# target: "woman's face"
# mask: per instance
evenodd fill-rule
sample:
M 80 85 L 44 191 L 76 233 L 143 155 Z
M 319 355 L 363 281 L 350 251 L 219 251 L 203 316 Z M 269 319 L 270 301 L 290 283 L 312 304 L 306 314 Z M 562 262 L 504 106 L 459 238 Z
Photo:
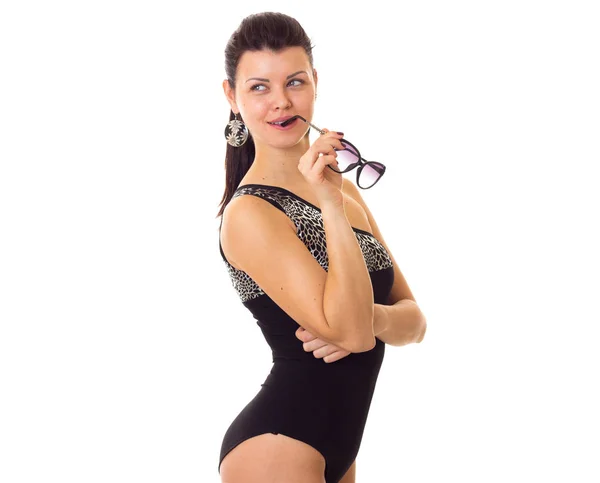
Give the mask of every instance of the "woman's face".
M 265 50 L 257 51 L 247 51 L 242 55 L 238 66 L 235 93 L 230 88 L 226 79 L 223 86 L 233 112 L 239 112 L 256 143 L 263 143 L 276 147 L 288 147 L 297 144 L 306 134 L 309 126 L 300 120 L 294 123 L 292 128 L 285 131 L 279 130 L 267 123 L 278 118 L 299 114 L 310 122 L 313 115 L 316 87 L 318 81 L 316 73 L 310 66 L 308 57 L 303 47 L 289 47 L 277 53 Z

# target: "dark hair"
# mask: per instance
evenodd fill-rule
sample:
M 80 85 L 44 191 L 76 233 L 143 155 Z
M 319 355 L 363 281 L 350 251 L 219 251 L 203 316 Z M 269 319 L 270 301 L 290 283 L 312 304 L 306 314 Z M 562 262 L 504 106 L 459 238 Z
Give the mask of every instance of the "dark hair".
M 225 69 L 230 88 L 235 89 L 237 68 L 242 54 L 247 51 L 271 50 L 275 52 L 282 50 L 288 47 L 303 47 L 307 54 L 311 67 L 313 66 L 312 47 L 311 41 L 298 21 L 290 16 L 276 12 L 264 12 L 250 15 L 242 20 L 241 24 L 231 36 L 225 48 Z M 221 216 L 242 179 L 254 162 L 255 152 L 255 145 L 252 136 L 249 132 L 248 137 L 243 146 L 235 147 L 227 144 L 225 160 L 225 190 L 220 203 L 220 207 L 217 217 Z M 234 112 L 230 110 L 229 121 L 235 118 Z

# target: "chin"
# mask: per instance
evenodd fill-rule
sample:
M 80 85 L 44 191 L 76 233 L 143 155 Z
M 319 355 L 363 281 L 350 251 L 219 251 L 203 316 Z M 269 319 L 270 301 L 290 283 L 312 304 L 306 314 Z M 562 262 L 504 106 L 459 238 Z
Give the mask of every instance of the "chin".
M 300 143 L 301 139 L 296 140 L 284 142 L 278 142 L 272 143 L 272 147 L 273 146 L 280 149 L 292 148 Z

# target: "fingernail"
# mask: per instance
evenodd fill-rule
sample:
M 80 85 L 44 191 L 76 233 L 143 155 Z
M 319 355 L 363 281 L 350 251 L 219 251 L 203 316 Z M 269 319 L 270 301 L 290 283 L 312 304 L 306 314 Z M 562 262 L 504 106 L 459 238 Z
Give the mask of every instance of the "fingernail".
M 337 134 L 341 135 L 345 134 L 342 132 L 337 132 Z

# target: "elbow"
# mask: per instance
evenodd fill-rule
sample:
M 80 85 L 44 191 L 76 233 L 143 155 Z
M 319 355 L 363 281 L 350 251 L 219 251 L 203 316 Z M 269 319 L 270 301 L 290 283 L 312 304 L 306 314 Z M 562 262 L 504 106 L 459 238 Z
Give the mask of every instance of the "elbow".
M 420 324 L 420 329 L 417 336 L 416 341 L 416 343 L 421 343 L 424 338 L 426 332 L 427 326 L 426 320 L 424 318 L 423 321 L 421 325 Z
M 372 350 L 376 345 L 376 339 L 373 330 L 373 323 L 374 311 L 372 306 L 371 311 L 361 316 L 356 320 L 350 321 L 347 316 L 340 322 L 333 324 L 333 327 L 337 327 L 336 334 L 331 336 L 331 340 L 336 341 L 335 345 L 349 352 L 354 353 L 366 352 Z M 332 324 L 328 321 L 327 325 L 332 329 Z M 364 320 L 370 320 L 370 323 L 364 324 Z M 345 328 L 340 330 L 340 326 Z
M 371 350 L 375 347 L 376 343 L 376 339 L 372 331 L 368 333 L 362 335 L 356 334 L 353 336 L 346 334 L 345 337 L 340 338 L 336 344 L 339 347 L 351 353 L 356 353 L 367 352 Z
M 370 337 L 368 340 L 368 344 L 367 345 L 363 345 L 358 352 L 366 352 L 370 351 L 374 349 L 376 345 L 376 339 L 373 335 L 371 339 Z
M 361 340 L 350 343 L 347 344 L 349 352 L 354 353 L 359 353 L 371 351 L 376 345 L 376 338 L 372 333 L 370 337 L 363 337 Z
M 371 304 L 371 312 L 364 317 L 366 318 L 370 318 L 371 322 L 368 326 L 367 332 L 357 340 L 350 344 L 352 347 L 351 353 L 356 353 L 367 352 L 373 349 L 376 345 L 376 339 L 373 331 L 374 309 L 374 304 Z
M 348 352 L 352 353 L 356 353 L 365 352 L 372 349 L 375 346 L 369 347 L 365 342 L 365 340 L 356 340 L 345 339 L 339 340 L 335 344 L 340 348 Z

